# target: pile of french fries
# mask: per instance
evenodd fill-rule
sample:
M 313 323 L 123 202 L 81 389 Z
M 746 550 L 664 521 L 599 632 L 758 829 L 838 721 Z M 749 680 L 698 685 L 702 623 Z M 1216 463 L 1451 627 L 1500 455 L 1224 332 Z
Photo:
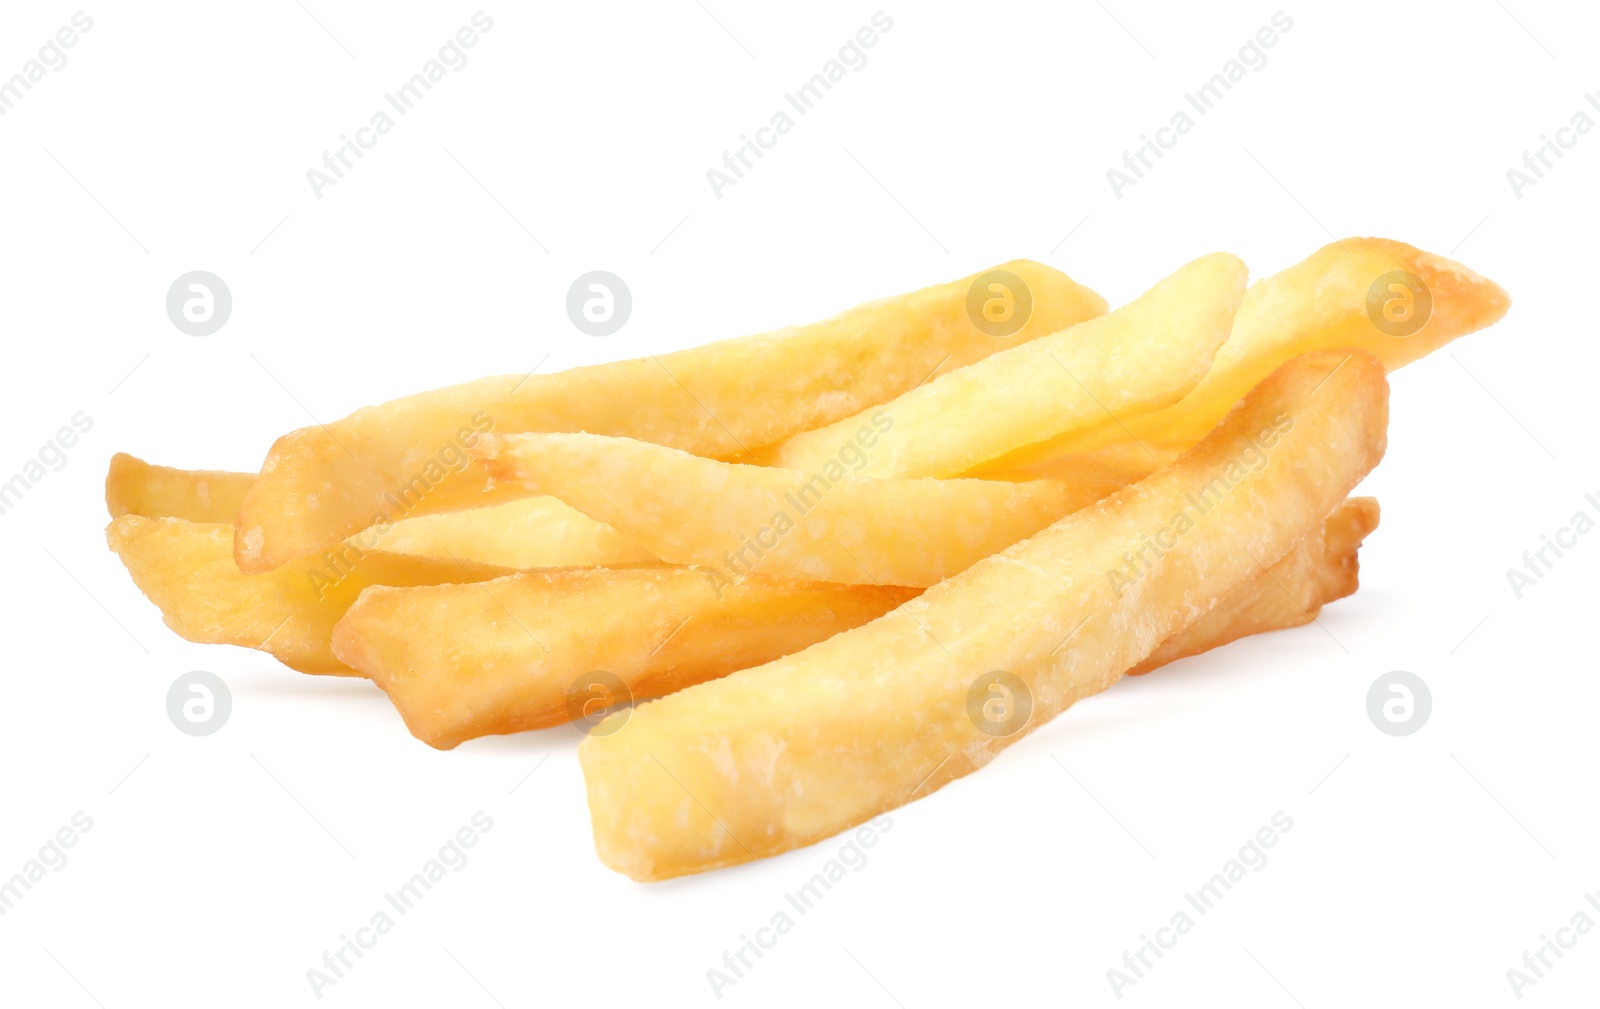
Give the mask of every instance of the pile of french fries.
M 1028 260 L 855 308 L 824 322 L 560 374 L 492 378 L 394 401 L 279 438 L 258 474 L 180 471 L 117 455 L 106 481 L 110 545 L 174 632 L 191 641 L 259 648 L 299 672 L 366 676 L 386 693 L 415 737 L 444 750 L 476 737 L 576 723 L 598 855 L 636 880 L 658 880 L 780 853 L 834 835 L 969 773 L 1073 703 L 1119 680 L 1252 634 L 1304 624 L 1357 587 L 1357 549 L 1379 521 L 1376 501 L 1347 495 L 1384 454 L 1389 372 L 1502 317 L 1510 304 L 1503 289 L 1459 264 L 1392 240 L 1347 238 L 1248 288 L 1245 264 L 1227 253 L 1194 260 L 1118 310 L 1062 273 Z

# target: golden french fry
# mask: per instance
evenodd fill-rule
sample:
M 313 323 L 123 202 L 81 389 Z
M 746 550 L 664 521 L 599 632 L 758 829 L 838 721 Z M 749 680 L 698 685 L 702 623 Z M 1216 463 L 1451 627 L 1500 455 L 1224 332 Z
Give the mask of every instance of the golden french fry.
M 1276 629 L 1299 626 L 1316 619 L 1321 606 L 1353 593 L 1358 585 L 1358 550 L 1365 537 L 1378 525 L 1378 507 L 1375 498 L 1350 498 L 1340 505 L 1321 527 L 1314 528 L 1286 557 L 1237 586 L 1212 609 L 1162 643 L 1150 656 L 1127 673 L 1138 676 L 1181 658 L 1197 655 L 1238 639 Z
M 881 615 L 916 594 L 917 590 L 776 581 L 757 577 L 719 587 L 703 572 L 687 568 L 596 570 L 526 572 L 478 585 L 444 585 L 406 589 L 373 588 L 363 593 L 333 631 L 333 652 L 384 688 L 415 737 L 444 750 L 475 737 L 553 726 L 582 714 L 584 703 L 648 699 L 785 655 Z
M 356 531 L 398 518 L 486 505 L 520 494 L 517 488 L 488 488 L 486 474 L 465 464 L 465 452 L 484 432 L 585 431 L 634 437 L 713 457 L 730 457 L 849 415 L 910 390 L 941 367 L 954 368 L 1105 312 L 1105 301 L 1052 268 L 1017 260 L 983 274 L 860 306 L 824 322 L 697 347 L 663 356 L 581 368 L 557 374 L 490 378 L 369 407 L 335 423 L 292 432 L 275 443 L 237 517 L 236 557 L 241 569 L 255 573 L 330 547 Z M 999 283 L 1020 285 L 1014 309 L 1020 313 L 1023 294 L 1032 305 L 1020 327 L 995 329 L 990 309 L 969 310 L 969 295 L 983 296 L 997 271 L 1006 274 Z
M 553 497 L 514 499 L 498 505 L 435 516 L 418 516 L 358 534 L 356 548 L 472 562 L 516 570 L 546 567 L 618 566 L 655 563 L 659 560 L 632 540 Z M 113 519 L 127 513 L 153 518 L 177 517 L 197 522 L 232 522 L 245 492 L 256 479 L 256 474 L 185 470 L 153 465 L 119 452 L 112 460 L 106 483 L 107 505 Z M 349 547 L 341 547 L 334 553 L 344 555 Z
M 864 463 L 870 447 L 816 473 L 720 462 L 632 439 L 585 434 L 521 434 L 485 437 L 473 452 L 497 481 L 516 481 L 532 492 L 554 495 L 634 540 L 665 562 L 701 566 L 719 581 L 737 581 L 749 574 L 844 583 L 927 587 L 1101 497 L 1061 482 L 1010 483 L 1001 481 L 861 478 L 849 474 Z
M 1103 689 L 1264 565 L 1275 563 L 1327 516 L 1383 454 L 1388 390 L 1381 363 L 1365 352 L 1312 354 L 1295 360 L 1268 377 L 1215 431 L 1173 465 L 938 584 L 891 614 L 774 662 L 685 690 L 637 709 L 618 733 L 604 722 L 580 745 L 597 850 L 604 863 L 637 879 L 655 880 L 751 860 L 814 842 L 929 792 L 991 760 L 1002 748 L 1080 699 Z M 989 718 L 990 685 L 1006 687 L 1030 703 L 1031 717 Z
M 299 672 L 355 675 L 329 649 L 333 627 L 363 588 L 373 585 L 418 585 L 485 580 L 507 574 L 507 569 L 479 564 L 352 549 L 349 544 L 337 555 L 303 559 L 263 575 L 245 575 L 233 562 L 231 525 L 127 514 L 113 520 L 107 528 L 108 543 L 124 563 L 138 588 L 162 611 L 164 622 L 180 636 L 193 642 L 236 645 L 263 650 Z
M 519 574 L 477 586 L 448 585 L 366 591 L 334 629 L 333 648 L 337 656 L 385 688 L 414 736 L 444 750 L 472 738 L 548 727 L 572 719 L 591 720 L 586 703 L 646 700 L 775 659 L 877 617 L 919 593 L 913 589 L 871 589 L 751 578 L 719 599 L 706 574 L 679 567 L 649 571 L 566 571 Z M 1289 599 L 1273 580 L 1287 578 L 1288 557 L 1243 583 L 1211 612 L 1228 616 L 1189 626 L 1161 646 L 1166 661 L 1206 651 L 1244 636 L 1297 625 L 1308 619 L 1298 607 L 1258 604 L 1270 592 Z M 1355 552 L 1361 538 L 1339 535 L 1357 499 L 1344 503 L 1327 522 L 1327 548 L 1318 571 L 1325 603 L 1354 590 Z M 1307 546 L 1310 536 L 1292 554 L 1296 561 L 1320 556 Z M 599 670 L 616 671 L 617 681 L 585 675 Z M 1160 663 L 1147 662 L 1136 673 Z
M 1239 307 L 1231 335 L 1217 353 L 1212 368 L 1192 391 L 1171 406 L 1138 415 L 1112 408 L 1118 419 L 1010 453 L 968 475 L 995 477 L 1028 479 L 1061 476 L 1078 466 L 1103 467 L 1126 472 L 1153 471 L 1205 435 L 1245 392 L 1285 361 L 1313 350 L 1357 348 L 1374 353 L 1391 371 L 1431 353 L 1456 338 L 1496 323 L 1509 309 L 1509 297 L 1501 287 L 1459 263 L 1392 240 L 1351 237 L 1322 248 L 1302 262 L 1251 286 Z M 1067 469 L 1048 463 L 1058 459 Z
M 1374 497 L 1351 498 L 1330 516 L 1325 529 L 1325 562 L 1320 572 L 1321 592 L 1324 604 L 1353 594 L 1359 586 L 1359 567 L 1358 550 L 1365 540 L 1378 526 L 1380 518 L 1379 503 Z
M 462 511 L 403 519 L 376 535 L 380 549 L 393 553 L 467 560 L 513 569 L 638 565 L 658 563 L 658 559 L 632 538 L 553 497 L 538 496 Z
M 126 453 L 116 453 L 111 460 L 105 484 L 106 503 L 112 519 L 128 514 L 150 517 L 170 517 L 205 523 L 232 522 L 249 487 L 256 479 L 255 474 L 218 471 L 185 470 L 151 464 Z
M 1247 270 L 1239 258 L 1219 252 L 1190 263 L 1130 303 L 1105 316 L 991 356 L 918 387 L 887 404 L 792 437 L 763 456 L 761 461 L 810 473 L 839 462 L 841 454 L 873 441 L 861 477 L 954 477 L 1017 449 L 1100 424 L 1109 415 L 1150 411 L 1175 402 L 1202 380 L 1229 331 L 1247 281 Z

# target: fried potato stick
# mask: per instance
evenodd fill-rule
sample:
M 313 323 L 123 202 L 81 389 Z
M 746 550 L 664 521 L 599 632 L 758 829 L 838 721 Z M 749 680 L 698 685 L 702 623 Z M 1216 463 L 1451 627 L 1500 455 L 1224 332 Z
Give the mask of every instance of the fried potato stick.
M 997 354 L 933 380 L 884 405 L 792 437 L 756 461 L 809 473 L 829 465 L 864 431 L 875 434 L 875 443 L 858 475 L 873 477 L 954 477 L 1024 447 L 1097 426 L 1110 416 L 1151 411 L 1176 402 L 1201 381 L 1229 333 L 1246 286 L 1247 268 L 1237 257 L 1219 252 L 1191 262 L 1130 303 L 1106 315 Z
M 409 518 L 356 536 L 357 546 L 393 553 L 473 562 L 516 570 L 550 567 L 620 566 L 656 563 L 659 559 L 611 527 L 591 519 L 555 498 L 540 496 L 443 515 Z M 231 522 L 247 489 L 256 479 L 255 474 L 185 470 L 151 464 L 120 452 L 112 460 L 106 483 L 106 504 L 113 518 L 130 513 L 151 518 L 180 518 L 198 522 Z M 332 552 L 339 557 L 352 552 L 343 544 Z
M 664 562 L 702 566 L 718 580 L 735 581 L 752 572 L 771 577 L 870 585 L 931 586 L 1114 490 L 1053 481 L 1014 483 L 1002 481 L 862 478 L 841 463 L 813 473 L 716 461 L 636 440 L 585 434 L 525 434 L 485 437 L 474 452 L 497 481 L 516 481 L 533 492 L 553 495 L 634 540 Z
M 1141 675 L 1179 659 L 1204 653 L 1240 638 L 1274 630 L 1300 626 L 1316 619 L 1322 606 L 1354 593 L 1358 586 L 1358 550 L 1366 536 L 1378 526 L 1379 510 L 1375 498 L 1349 498 L 1285 557 L 1242 584 L 1207 613 L 1163 642 L 1147 659 L 1128 671 L 1128 675 Z
M 232 560 L 232 525 L 124 514 L 107 527 L 108 545 L 119 555 L 138 588 L 161 610 L 164 622 L 181 637 L 198 643 L 238 645 L 267 652 L 294 670 L 306 673 L 357 675 L 329 649 L 333 627 L 364 587 L 375 585 L 412 585 L 480 581 L 508 574 L 507 568 L 367 550 L 336 564 L 324 558 L 303 559 L 263 575 L 245 575 Z
M 441 750 L 479 736 L 547 727 L 568 722 L 590 700 L 589 689 L 605 691 L 602 701 L 649 699 L 793 652 L 881 615 L 917 594 L 915 589 L 848 586 L 751 578 L 720 587 L 701 570 L 679 568 L 526 572 L 480 585 L 366 590 L 333 631 L 333 652 L 384 688 L 414 735 Z
M 998 266 L 1024 289 L 1014 292 L 1014 311 L 1021 313 L 1023 293 L 1032 306 L 1019 328 L 996 335 L 987 309 L 969 310 L 969 297 L 990 290 L 994 271 L 859 306 L 824 322 L 715 343 L 662 356 L 580 368 L 552 375 L 514 375 L 480 380 L 365 408 L 339 421 L 289 433 L 274 444 L 236 519 L 236 560 L 248 572 L 267 571 L 293 558 L 317 553 L 380 521 L 492 504 L 522 493 L 515 487 L 490 488 L 484 472 L 454 463 L 484 432 L 584 431 L 633 437 L 712 457 L 732 457 L 882 403 L 915 387 L 940 368 L 954 368 L 1104 313 L 1105 301 L 1057 271 L 1026 260 Z
M 105 484 L 106 504 L 112 519 L 131 514 L 154 518 L 169 517 L 204 523 L 232 523 L 246 492 L 256 479 L 255 474 L 219 471 L 186 470 L 152 464 L 125 453 L 116 453 L 111 459 Z
M 969 568 L 886 616 L 771 663 L 685 690 L 634 710 L 622 731 L 607 734 L 605 722 L 580 745 L 597 850 L 604 863 L 639 880 L 661 879 L 765 857 L 817 841 L 919 797 L 986 763 L 1006 746 L 1084 697 L 1104 689 L 1260 569 L 1278 561 L 1326 517 L 1384 453 L 1388 399 L 1383 366 L 1372 354 L 1318 353 L 1295 359 L 1265 380 L 1207 437 L 1170 467 Z M 1029 719 L 1007 735 L 996 735 L 971 700 L 997 672 L 1014 677 L 1031 702 Z
M 660 561 L 634 539 L 601 522 L 596 521 L 554 497 L 540 496 L 446 514 L 419 516 L 398 521 L 375 537 L 380 549 L 399 554 L 469 560 L 517 570 L 566 567 L 654 565 Z
M 1108 469 L 1138 475 L 1155 470 L 1204 436 L 1249 389 L 1284 362 L 1299 354 L 1322 349 L 1359 348 L 1375 354 L 1390 372 L 1427 355 L 1455 339 L 1498 322 L 1509 308 L 1510 298 L 1501 287 L 1459 263 L 1400 242 L 1377 238 L 1347 238 L 1324 247 L 1303 261 L 1250 286 L 1235 316 L 1232 333 L 1217 353 L 1211 371 L 1177 403 L 1141 414 L 1113 409 L 1117 419 L 1010 453 L 967 475 L 1020 479 L 1067 478 L 1074 472 Z
M 414 736 L 442 750 L 479 736 L 545 728 L 586 714 L 579 702 L 642 701 L 776 659 L 881 615 L 918 594 L 917 589 L 874 589 L 750 578 L 719 596 L 708 573 L 669 567 L 652 571 L 573 571 L 518 574 L 479 585 L 447 585 L 365 591 L 334 630 L 333 648 L 338 657 L 382 685 Z M 1208 650 L 1243 636 L 1304 623 L 1304 612 L 1294 606 L 1257 604 L 1270 593 L 1285 597 L 1275 581 L 1312 569 L 1325 585 L 1322 603 L 1354 590 L 1355 553 L 1360 537 L 1339 536 L 1354 502 L 1345 502 L 1327 521 L 1327 535 L 1306 536 L 1289 557 L 1243 582 L 1212 611 L 1221 617 L 1193 625 L 1172 638 L 1167 660 Z M 603 669 L 617 681 L 590 675 Z

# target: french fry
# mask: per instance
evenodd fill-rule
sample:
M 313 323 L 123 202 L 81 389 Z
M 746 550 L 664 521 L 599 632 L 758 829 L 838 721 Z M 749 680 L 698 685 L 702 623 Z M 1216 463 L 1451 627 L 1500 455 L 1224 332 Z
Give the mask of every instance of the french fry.
M 1339 506 L 1321 527 L 1315 528 L 1287 556 L 1235 588 L 1211 610 L 1161 644 L 1147 659 L 1128 671 L 1128 675 L 1141 675 L 1178 659 L 1203 653 L 1237 639 L 1277 629 L 1299 626 L 1315 620 L 1322 606 L 1353 593 L 1358 585 L 1358 551 L 1363 539 L 1377 527 L 1379 512 L 1375 498 L 1351 498 Z
M 1370 534 L 1378 528 L 1381 514 L 1378 502 L 1374 497 L 1351 498 L 1330 516 L 1325 529 L 1325 562 L 1319 574 L 1323 602 L 1327 603 L 1353 594 L 1359 586 L 1359 548 Z
M 612 528 L 551 497 L 532 497 L 444 515 L 410 517 L 361 537 L 369 550 L 472 562 L 517 570 L 547 567 L 618 566 L 654 563 L 659 559 Z M 107 507 L 113 519 L 129 513 L 152 518 L 180 518 L 197 522 L 232 522 L 246 490 L 256 481 L 256 474 L 185 470 L 153 465 L 121 452 L 112 458 L 106 484 Z
M 151 464 L 126 453 L 116 453 L 111 459 L 105 485 L 106 504 L 112 519 L 128 514 L 150 517 L 169 517 L 204 523 L 232 523 L 246 492 L 256 479 L 255 474 L 218 471 L 185 470 Z
M 372 588 L 364 592 L 333 631 L 333 653 L 383 687 L 415 737 L 444 750 L 477 736 L 544 728 L 572 719 L 571 703 L 590 700 L 585 688 L 606 684 L 634 700 L 645 700 L 785 655 L 885 613 L 916 594 L 916 590 L 775 581 L 757 577 L 719 587 L 703 572 L 687 568 L 622 570 L 595 569 L 522 573 L 478 585 L 443 585 L 409 589 Z M 583 680 L 598 670 L 617 680 Z
M 550 496 L 537 496 L 458 512 L 401 519 L 376 536 L 380 549 L 394 553 L 467 560 L 518 570 L 522 569 L 656 564 L 658 559 L 634 539 Z
M 731 457 L 854 413 L 910 390 L 941 367 L 955 368 L 1105 312 L 1104 300 L 1053 269 L 1023 260 L 999 266 L 1024 284 L 1033 305 L 1025 324 L 1007 336 L 990 335 L 970 315 L 967 300 L 985 274 L 860 306 L 824 322 L 706 345 L 668 355 L 575 369 L 557 374 L 489 378 L 366 408 L 342 420 L 293 432 L 275 443 L 236 518 L 236 558 L 243 571 L 260 572 L 332 546 L 356 531 L 399 518 L 498 503 L 520 493 L 515 487 L 490 488 L 480 469 L 455 465 L 483 432 L 584 431 L 633 437 L 712 457 Z
M 967 569 L 890 614 L 772 663 L 685 690 L 634 710 L 621 732 L 602 724 L 580 746 L 597 851 L 604 863 L 638 880 L 656 880 L 755 859 L 809 844 L 912 800 L 984 764 L 1010 743 L 1083 697 L 1104 689 L 1265 564 L 1275 563 L 1328 515 L 1383 454 L 1388 390 L 1381 362 L 1364 352 L 1313 354 L 1298 358 L 1270 376 L 1204 440 L 1170 467 Z M 1032 713 L 1011 735 L 990 735 L 982 703 L 995 670 L 1014 677 Z
M 1113 409 L 1118 418 L 1007 454 L 968 475 L 1020 479 L 1063 476 L 1074 467 L 1099 467 L 1133 473 L 1154 471 L 1206 434 L 1243 394 L 1285 361 L 1312 350 L 1359 348 L 1375 354 L 1390 372 L 1435 351 L 1456 338 L 1496 323 L 1509 310 L 1509 297 L 1501 287 L 1459 263 L 1393 240 L 1351 237 L 1324 247 L 1302 262 L 1251 286 L 1239 307 L 1231 335 L 1217 353 L 1212 368 L 1190 392 L 1173 405 L 1138 415 Z M 1368 304 L 1375 291 L 1380 300 L 1374 309 L 1379 318 L 1413 312 L 1408 325 L 1402 319 L 1381 330 Z M 1427 304 L 1408 291 L 1403 279 L 1412 277 L 1428 291 Z
M 882 406 L 794 436 L 765 454 L 760 461 L 804 472 L 820 471 L 867 434 L 875 443 L 858 475 L 873 477 L 954 477 L 1017 449 L 1101 424 L 1109 416 L 1149 411 L 1172 404 L 1200 382 L 1229 332 L 1246 285 L 1247 270 L 1239 258 L 1221 252 L 1193 261 L 1132 302 L 1106 315 L 952 371 Z
M 398 555 L 374 550 L 325 558 L 308 558 L 261 575 L 245 575 L 232 560 L 232 525 L 124 514 L 107 527 L 108 544 L 120 557 L 138 588 L 162 611 L 164 623 L 181 637 L 198 643 L 238 645 L 266 651 L 294 670 L 306 673 L 357 675 L 329 649 L 333 627 L 363 588 L 373 585 L 417 585 L 488 580 L 508 573 L 507 569 L 469 562 Z
M 414 736 L 444 750 L 476 737 L 550 727 L 573 718 L 573 698 L 590 701 L 585 674 L 604 669 L 618 675 L 620 699 L 646 700 L 778 658 L 875 618 L 918 594 L 917 589 L 868 589 L 752 577 L 719 598 L 706 574 L 670 567 L 654 571 L 573 571 L 518 574 L 480 585 L 447 585 L 365 591 L 333 630 L 334 653 L 384 688 Z M 1212 611 L 1228 618 L 1193 624 L 1162 645 L 1170 660 L 1199 653 L 1244 636 L 1301 624 L 1307 619 L 1298 607 L 1252 605 L 1278 588 L 1291 561 L 1288 557 L 1240 585 Z M 1308 536 L 1294 551 L 1295 564 L 1319 560 L 1325 602 L 1352 591 L 1358 537 L 1339 536 L 1356 502 L 1345 502 L 1328 520 L 1326 538 Z
M 717 580 L 736 581 L 753 572 L 771 577 L 858 584 L 925 587 L 937 583 L 1116 488 L 1083 491 L 1080 486 L 1050 480 L 1025 483 L 967 480 L 861 478 L 850 474 L 872 452 L 871 446 L 815 473 L 722 462 L 631 439 L 584 434 L 523 434 L 485 437 L 473 452 L 496 480 L 518 482 L 532 492 L 553 495 L 631 538 L 664 562 L 705 567 Z

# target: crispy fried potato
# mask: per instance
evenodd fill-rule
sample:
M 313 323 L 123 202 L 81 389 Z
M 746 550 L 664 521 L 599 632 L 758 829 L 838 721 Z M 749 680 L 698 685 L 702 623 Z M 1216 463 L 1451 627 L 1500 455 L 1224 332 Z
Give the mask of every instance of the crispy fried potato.
M 1378 528 L 1381 513 L 1378 501 L 1370 497 L 1351 498 L 1330 516 L 1325 529 L 1325 562 L 1319 576 L 1324 604 L 1353 594 L 1359 588 L 1359 565 L 1358 550 L 1368 536 Z
M 255 573 L 332 546 L 355 532 L 386 520 L 492 504 L 521 492 L 516 488 L 489 489 L 486 475 L 475 467 L 456 468 L 456 461 L 483 432 L 585 431 L 634 437 L 713 457 L 731 457 L 881 403 L 913 388 L 941 367 L 958 368 L 1003 349 L 1105 313 L 1105 301 L 1052 268 L 1017 260 L 998 267 L 1020 279 L 1031 295 L 1031 313 L 1021 328 L 1007 336 L 990 335 L 969 316 L 968 297 L 980 275 L 863 305 L 824 322 L 706 345 L 668 355 L 582 368 L 556 374 L 490 378 L 369 407 L 337 422 L 292 432 L 274 444 L 237 517 L 236 558 L 241 568 Z
M 1383 454 L 1387 416 L 1387 387 L 1381 362 L 1360 351 L 1299 357 L 1270 376 L 1208 437 L 1171 466 L 934 587 L 891 614 L 774 662 L 685 690 L 635 710 L 621 731 L 607 733 L 609 719 L 579 746 L 598 852 L 604 863 L 638 880 L 655 880 L 751 860 L 815 842 L 968 773 L 1079 699 L 1105 688 L 1266 564 L 1274 564 L 1327 516 Z M 1007 736 L 986 719 L 987 675 L 998 670 L 1015 677 L 1032 715 Z
M 916 388 L 885 405 L 794 436 L 757 460 L 810 473 L 838 463 L 845 452 L 866 453 L 861 477 L 953 477 L 1020 448 L 1101 424 L 1110 416 L 1148 411 L 1172 404 L 1200 382 L 1228 334 L 1245 289 L 1247 270 L 1239 258 L 1221 252 L 1193 261 L 1138 298 L 1110 314 L 989 357 Z
M 869 589 L 750 578 L 724 599 L 718 599 L 707 574 L 671 567 L 654 571 L 561 571 L 511 576 L 478 586 L 450 585 L 366 591 L 334 629 L 333 648 L 338 656 L 385 688 L 414 736 L 444 750 L 475 737 L 549 727 L 573 718 L 572 696 L 590 701 L 583 676 L 597 669 L 620 670 L 626 697 L 639 702 L 769 661 L 877 617 L 919 593 L 913 589 Z M 1306 539 L 1285 560 L 1248 578 L 1204 618 L 1175 635 L 1158 650 L 1166 661 L 1203 652 L 1241 637 L 1304 623 L 1308 617 L 1297 607 L 1258 604 L 1270 592 L 1287 599 L 1273 579 L 1283 579 L 1290 564 L 1317 558 Z M 1351 516 L 1372 499 L 1352 499 L 1330 515 L 1319 574 L 1324 603 L 1354 591 L 1355 553 L 1363 533 L 1349 535 Z M 1132 672 L 1146 672 L 1161 663 L 1148 661 Z
M 1193 390 L 1173 405 L 1137 416 L 1112 408 L 1118 419 L 1013 452 L 967 475 L 1025 479 L 1065 476 L 1074 467 L 1091 466 L 1136 473 L 1153 471 L 1205 435 L 1244 393 L 1281 364 L 1299 354 L 1322 349 L 1359 348 L 1375 354 L 1391 371 L 1433 352 L 1454 339 L 1497 322 L 1509 309 L 1509 296 L 1502 288 L 1461 264 L 1396 241 L 1373 238 L 1350 238 L 1324 247 L 1300 263 L 1251 286 L 1237 312 L 1231 336 L 1217 353 L 1213 367 Z M 1432 305 L 1424 322 L 1422 301 L 1396 301 L 1397 311 L 1413 310 L 1411 325 L 1422 324 L 1408 335 L 1389 335 L 1369 315 L 1368 300 L 1376 285 L 1385 301 L 1399 296 L 1379 282 L 1399 273 L 1415 278 L 1428 290 Z M 1063 465 L 1030 465 L 1052 459 Z
M 631 439 L 584 434 L 487 435 L 473 452 L 497 481 L 516 481 L 535 493 L 552 494 L 633 539 L 663 561 L 705 567 L 721 580 L 736 581 L 753 572 L 771 577 L 847 583 L 926 587 L 940 581 L 1102 496 L 1054 480 L 1026 483 L 968 480 L 860 478 L 841 466 L 815 473 L 721 462 Z
M 232 523 L 246 492 L 256 479 L 255 474 L 215 471 L 185 470 L 151 464 L 126 453 L 116 453 L 111 460 L 105 484 L 106 503 L 112 519 L 128 514 L 157 518 L 169 517 L 204 523 Z
M 513 569 L 640 565 L 658 563 L 658 559 L 636 540 L 552 497 L 538 496 L 463 511 L 403 519 L 376 535 L 379 548 L 392 553 L 468 560 Z
M 1168 639 L 1127 675 L 1141 675 L 1180 658 L 1197 655 L 1238 639 L 1268 631 L 1303 625 L 1315 620 L 1322 606 L 1356 592 L 1359 572 L 1358 550 L 1364 538 L 1376 528 L 1379 514 L 1375 498 L 1351 498 L 1339 506 L 1321 527 L 1314 528 L 1287 556 L 1236 587 L 1211 610 Z
M 624 570 L 596 569 L 524 573 L 478 585 L 444 585 L 410 589 L 374 588 L 364 592 L 333 631 L 333 652 L 384 688 L 415 737 L 444 750 L 474 737 L 554 726 L 572 719 L 570 704 L 589 699 L 585 687 L 614 681 L 580 679 L 600 670 L 617 678 L 629 698 L 643 700 L 786 655 L 885 613 L 916 594 L 916 590 L 787 582 L 754 577 L 719 588 L 705 572 L 684 568 Z
M 620 566 L 657 563 L 657 558 L 616 530 L 551 497 L 532 497 L 444 515 L 408 518 L 357 537 L 367 548 L 393 553 L 475 562 L 515 570 L 549 567 Z M 257 479 L 254 474 L 184 470 L 150 464 L 121 452 L 113 457 L 106 485 L 107 506 L 113 518 L 129 513 L 152 518 L 181 518 L 197 522 L 231 522 L 248 487 Z
M 501 567 L 368 551 L 325 558 L 305 559 L 263 575 L 245 575 L 233 562 L 231 525 L 127 514 L 113 520 L 107 528 L 108 545 L 119 555 L 139 589 L 162 611 L 164 622 L 181 637 L 194 642 L 239 645 L 265 651 L 299 672 L 356 675 L 329 649 L 333 627 L 363 588 L 373 585 L 417 585 L 488 580 L 509 573 Z

